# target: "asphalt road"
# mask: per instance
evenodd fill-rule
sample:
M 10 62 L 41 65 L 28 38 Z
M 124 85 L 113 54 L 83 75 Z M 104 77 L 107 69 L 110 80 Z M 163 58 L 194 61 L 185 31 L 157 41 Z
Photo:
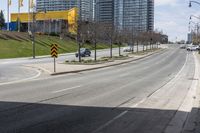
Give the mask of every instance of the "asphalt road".
M 52 58 L 47 56 L 48 57 L 36 57 L 36 59 L 29 58 L 25 58 L 7 59 L 0 59 L 0 84 L 2 83 L 6 83 L 11 82 L 25 80 L 32 78 L 32 79 L 35 78 L 39 77 L 41 73 L 39 70 L 27 67 L 26 67 L 23 65 L 38 63 L 45 63 L 52 62 L 53 64 L 53 60 Z M 59 56 L 56 60 L 60 62 L 63 62 L 67 60 L 77 60 L 79 59 L 75 57 L 75 53 L 69 53 L 67 54 L 66 54 Z M 97 56 L 98 58 L 111 55 L 110 54 L 109 49 L 104 49 L 106 50 L 98 50 L 97 52 Z M 113 55 L 118 55 L 119 51 L 118 48 L 114 48 L 113 51 Z M 92 54 L 90 58 L 94 58 L 94 53 L 92 50 Z M 121 53 L 123 54 L 127 54 L 123 52 L 123 48 L 121 48 Z M 140 45 L 139 50 L 142 50 L 142 48 Z M 136 46 L 135 49 L 136 51 Z M 86 58 L 88 58 L 87 56 Z
M 136 61 L 131 63 L 113 67 L 80 73 L 45 78 L 29 81 L 5 85 L 0 85 L 0 133 L 163 133 L 170 122 L 181 105 L 191 85 L 193 79 L 195 67 L 194 57 L 192 53 L 187 53 L 187 50 L 182 50 L 177 46 L 171 46 L 167 51 L 153 55 L 144 59 Z M 179 112 L 183 114 L 188 112 Z

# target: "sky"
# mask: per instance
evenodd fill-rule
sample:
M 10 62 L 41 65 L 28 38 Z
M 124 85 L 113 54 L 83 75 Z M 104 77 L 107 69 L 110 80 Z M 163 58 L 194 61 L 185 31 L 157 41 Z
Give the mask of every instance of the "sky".
M 190 9 L 189 6 L 189 0 L 155 0 L 155 29 L 156 29 L 164 31 L 162 32 L 168 35 L 170 41 L 174 41 L 187 40 L 187 35 L 189 31 L 189 27 L 190 15 L 200 16 L 200 5 L 199 5 L 192 3 L 192 7 Z M 195 18 L 193 16 L 192 21 L 196 22 L 200 21 Z M 200 0 L 196 0 L 199 1 L 200 3 Z
M 188 7 L 189 3 L 189 0 L 155 0 L 155 24 L 154 28 L 160 31 L 163 31 L 163 33 L 168 35 L 170 41 L 174 41 L 187 40 L 187 34 L 189 31 L 189 27 L 188 29 L 189 23 L 189 19 L 190 15 L 200 16 L 200 5 L 199 5 L 192 3 L 192 7 L 190 8 Z M 7 0 L 0 0 L 0 10 L 3 10 L 5 14 L 6 19 L 7 21 Z M 10 8 L 10 12 L 13 13 L 18 11 L 17 0 L 12 0 L 12 4 Z M 26 5 L 28 5 L 28 0 L 24 0 L 24 6 L 24 7 L 21 8 L 21 12 L 27 12 L 27 6 L 25 6 Z M 200 20 L 196 20 L 194 17 L 192 21 L 198 22 Z M 196 0 L 199 1 L 200 3 L 200 0 Z

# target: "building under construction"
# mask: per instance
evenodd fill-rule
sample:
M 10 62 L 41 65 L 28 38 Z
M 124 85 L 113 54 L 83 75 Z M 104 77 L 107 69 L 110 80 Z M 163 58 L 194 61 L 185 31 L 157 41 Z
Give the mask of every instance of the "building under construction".
M 77 8 L 73 8 L 69 10 L 57 11 L 51 11 L 39 12 L 23 13 L 17 14 L 19 13 L 12 13 L 11 16 L 11 21 L 12 29 L 10 30 L 18 30 L 18 22 L 20 22 L 20 31 L 25 31 L 23 32 L 35 30 L 33 31 L 37 32 L 44 33 L 55 33 L 68 32 L 75 33 L 76 31 L 77 18 L 78 14 L 78 10 Z

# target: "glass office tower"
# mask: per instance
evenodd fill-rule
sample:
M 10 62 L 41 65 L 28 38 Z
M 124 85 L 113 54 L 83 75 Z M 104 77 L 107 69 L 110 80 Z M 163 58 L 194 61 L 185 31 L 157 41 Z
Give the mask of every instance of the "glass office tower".
M 74 0 L 73 2 L 69 0 L 70 1 L 64 0 L 36 0 L 36 7 L 37 11 L 44 11 L 42 10 L 46 9 L 46 11 L 54 11 L 67 10 L 71 8 L 69 7 L 73 7 L 77 4 Z
M 101 22 L 112 24 L 113 24 L 114 20 L 114 0 L 96 0 L 94 6 L 95 4 L 95 17 L 96 21 Z
M 154 0 L 36 0 L 37 2 L 37 10 L 40 11 L 45 9 L 48 11 L 67 10 L 74 7 L 79 7 L 81 8 L 80 12 L 82 17 L 82 20 L 94 20 L 100 22 L 108 23 L 117 27 L 121 29 L 134 29 L 134 31 L 144 32 L 147 31 L 153 31 L 154 29 Z
M 148 31 L 152 31 L 154 26 L 154 0 L 115 0 L 114 7 L 114 25 L 121 29 L 133 29 L 134 31 L 143 32 Z

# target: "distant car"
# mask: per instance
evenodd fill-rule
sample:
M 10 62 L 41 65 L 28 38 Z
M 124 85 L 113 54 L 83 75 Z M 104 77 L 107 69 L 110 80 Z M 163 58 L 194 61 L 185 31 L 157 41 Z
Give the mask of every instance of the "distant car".
M 187 47 L 187 51 L 195 51 L 199 50 L 199 46 L 197 45 L 190 45 Z
M 182 49 L 186 49 L 186 47 L 187 46 L 183 45 L 179 48 Z
M 133 49 L 133 47 L 129 47 L 131 46 L 123 48 L 123 52 L 131 52 Z
M 91 56 L 91 52 L 90 49 L 85 48 L 81 48 L 80 51 L 80 56 L 82 57 Z M 79 52 L 78 52 L 74 55 L 77 57 L 79 57 Z

